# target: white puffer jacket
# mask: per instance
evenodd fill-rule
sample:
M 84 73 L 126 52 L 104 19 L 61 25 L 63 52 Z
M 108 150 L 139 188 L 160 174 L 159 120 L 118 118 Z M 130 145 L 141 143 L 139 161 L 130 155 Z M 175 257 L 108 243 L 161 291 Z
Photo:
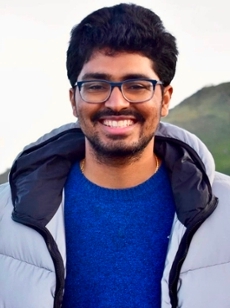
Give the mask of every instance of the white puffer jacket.
M 8 183 L 0 186 L 0 308 L 60 308 L 64 289 L 66 254 L 65 248 L 64 207 L 64 194 L 63 189 L 64 183 L 73 162 L 84 157 L 84 136 L 76 124 L 68 124 L 48 134 L 29 146 L 18 156 L 13 165 Z M 162 308 L 230 308 L 230 244 L 230 177 L 219 173 L 215 172 L 212 156 L 201 141 L 193 135 L 175 126 L 161 123 L 155 139 L 155 152 L 164 159 L 171 180 L 176 206 L 176 213 L 172 229 L 171 235 L 162 282 Z

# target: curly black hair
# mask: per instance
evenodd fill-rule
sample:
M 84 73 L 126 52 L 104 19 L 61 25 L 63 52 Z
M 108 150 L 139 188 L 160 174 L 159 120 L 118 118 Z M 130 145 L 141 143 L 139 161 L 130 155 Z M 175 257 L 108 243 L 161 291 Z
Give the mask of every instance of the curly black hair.
M 149 9 L 133 4 L 122 3 L 111 7 L 105 7 L 93 12 L 86 17 L 77 25 L 72 30 L 69 45 L 67 52 L 67 59 L 66 63 L 67 69 L 67 74 L 72 87 L 73 87 L 83 66 L 90 58 L 93 52 L 97 50 L 108 49 L 112 52 L 135 52 L 144 55 L 153 61 L 153 68 L 156 73 L 165 86 L 169 85 L 175 74 L 178 51 L 175 37 L 167 32 L 159 16 Z

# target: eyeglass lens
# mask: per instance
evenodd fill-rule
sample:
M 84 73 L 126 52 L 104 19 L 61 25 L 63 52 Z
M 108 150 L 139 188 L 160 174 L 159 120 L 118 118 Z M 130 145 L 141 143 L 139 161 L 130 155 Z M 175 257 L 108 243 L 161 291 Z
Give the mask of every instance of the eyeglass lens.
M 153 84 L 149 81 L 143 80 L 136 80 L 134 81 L 129 81 L 122 83 L 119 87 L 125 99 L 130 102 L 142 102 L 151 99 L 153 94 L 154 88 Z M 109 97 L 113 88 L 116 87 L 105 81 L 89 81 L 91 82 L 86 82 L 82 84 L 80 92 L 83 100 L 87 102 L 98 103 L 106 101 Z

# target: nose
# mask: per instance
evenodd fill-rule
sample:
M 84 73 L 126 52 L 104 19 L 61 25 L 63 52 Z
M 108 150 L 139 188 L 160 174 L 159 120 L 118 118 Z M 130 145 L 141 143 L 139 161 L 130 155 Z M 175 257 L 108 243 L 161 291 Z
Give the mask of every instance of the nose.
M 113 88 L 111 94 L 109 98 L 105 103 L 105 106 L 115 111 L 119 111 L 123 109 L 128 108 L 130 103 L 126 100 L 125 99 L 123 96 L 120 88 L 116 86 L 116 87 Z

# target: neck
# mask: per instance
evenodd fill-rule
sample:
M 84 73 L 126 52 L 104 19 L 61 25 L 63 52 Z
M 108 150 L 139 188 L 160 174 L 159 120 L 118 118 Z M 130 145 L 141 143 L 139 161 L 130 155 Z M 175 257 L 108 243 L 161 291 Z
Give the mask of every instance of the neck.
M 142 183 L 151 177 L 155 173 L 156 173 L 159 167 L 160 161 L 154 153 L 151 145 L 150 149 L 146 149 L 139 158 L 139 159 L 129 162 L 122 161 L 121 163 L 117 160 L 115 165 L 114 160 L 113 160 L 110 165 L 109 160 L 105 162 L 98 161 L 95 157 L 86 151 L 86 155 L 85 160 L 81 164 L 83 173 L 87 179 L 99 186 L 107 188 L 117 189 L 121 189 L 133 187 L 138 185 Z

